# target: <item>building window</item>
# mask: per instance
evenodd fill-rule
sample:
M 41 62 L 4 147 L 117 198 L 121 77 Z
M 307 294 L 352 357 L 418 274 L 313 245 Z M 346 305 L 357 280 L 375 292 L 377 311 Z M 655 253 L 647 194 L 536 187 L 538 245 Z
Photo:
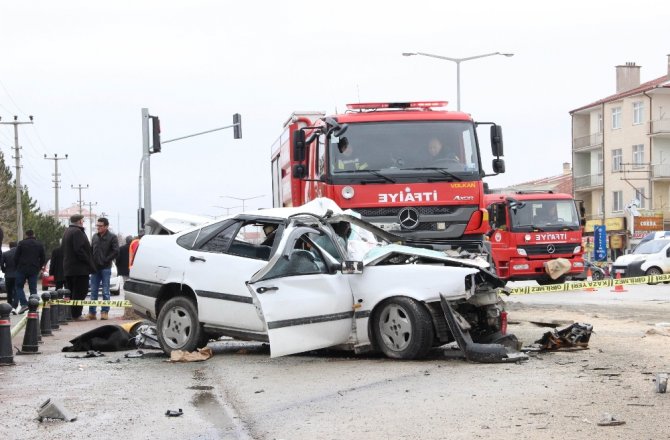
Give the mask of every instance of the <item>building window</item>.
M 623 167 L 622 166 L 622 149 L 615 149 L 613 150 L 612 151 L 612 171 L 614 172 L 618 172 L 622 171 Z
M 620 129 L 621 127 L 621 107 L 616 107 L 612 109 L 612 129 Z
M 633 145 L 633 167 L 636 168 L 642 168 L 644 165 L 644 145 L 642 144 L 636 144 L 638 145 Z
M 613 207 L 612 211 L 615 212 L 619 212 L 623 210 L 623 196 L 622 191 L 614 191 L 612 192 L 613 196 Z
M 642 187 L 636 189 L 636 193 L 635 198 L 637 199 L 638 203 L 638 207 L 641 209 L 645 209 L 645 189 L 646 188 Z
M 644 106 L 642 101 L 638 101 L 633 103 L 633 125 L 638 125 L 643 123 L 643 120 Z

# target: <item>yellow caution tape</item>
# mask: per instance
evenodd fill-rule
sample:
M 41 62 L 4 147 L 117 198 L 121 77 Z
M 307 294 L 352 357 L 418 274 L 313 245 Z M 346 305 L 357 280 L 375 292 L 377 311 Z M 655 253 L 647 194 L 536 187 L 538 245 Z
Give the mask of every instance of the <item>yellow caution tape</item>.
M 513 295 L 520 295 L 540 293 L 562 292 L 567 291 L 578 290 L 588 288 L 596 288 L 613 287 L 619 285 L 630 285 L 654 283 L 670 282 L 670 274 L 663 274 L 659 275 L 655 275 L 615 279 L 607 279 L 596 281 L 569 282 L 567 283 L 541 286 L 528 286 L 504 289 Z
M 63 300 L 54 300 L 49 303 L 53 305 L 78 306 L 96 306 L 119 307 L 132 307 L 131 301 L 125 300 L 71 300 L 67 301 Z

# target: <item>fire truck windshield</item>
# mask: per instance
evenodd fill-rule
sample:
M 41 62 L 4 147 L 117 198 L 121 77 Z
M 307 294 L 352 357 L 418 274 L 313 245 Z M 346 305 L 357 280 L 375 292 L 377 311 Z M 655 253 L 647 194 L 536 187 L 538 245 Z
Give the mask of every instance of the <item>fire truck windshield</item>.
M 385 121 L 383 122 L 349 123 L 346 133 L 338 138 L 334 136 L 329 139 L 328 160 L 330 174 L 335 177 L 363 170 L 382 171 L 385 176 L 408 178 L 442 176 L 438 178 L 453 180 L 480 180 L 479 154 L 473 123 L 466 121 Z M 358 175 L 365 176 L 366 172 Z
M 552 200 L 526 200 L 514 207 L 510 209 L 512 231 L 522 232 L 526 232 L 534 230 L 551 231 L 562 230 L 578 230 L 580 226 L 579 218 L 574 201 L 569 199 L 559 200 L 556 199 Z

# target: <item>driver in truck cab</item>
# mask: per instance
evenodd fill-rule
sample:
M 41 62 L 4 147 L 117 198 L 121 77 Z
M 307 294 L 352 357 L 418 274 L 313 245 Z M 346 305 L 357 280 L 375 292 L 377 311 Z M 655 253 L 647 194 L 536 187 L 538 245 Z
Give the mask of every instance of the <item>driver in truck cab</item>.
M 347 137 L 341 137 L 337 146 L 339 154 L 336 164 L 336 171 L 343 171 L 364 170 L 368 168 L 368 164 L 362 161 L 357 157 L 355 156 L 353 148 L 349 143 Z

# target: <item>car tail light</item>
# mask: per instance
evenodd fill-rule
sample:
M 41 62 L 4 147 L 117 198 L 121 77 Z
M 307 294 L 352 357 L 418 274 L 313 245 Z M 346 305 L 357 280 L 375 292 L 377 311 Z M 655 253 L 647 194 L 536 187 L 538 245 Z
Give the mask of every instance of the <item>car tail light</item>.
M 501 323 L 500 330 L 502 335 L 506 335 L 507 331 L 508 317 L 508 315 L 506 311 L 502 311 L 500 315 L 501 319 L 500 325 Z
M 135 256 L 139 247 L 140 241 L 139 239 L 136 239 L 130 244 L 129 249 L 129 269 L 132 268 L 134 261 Z

